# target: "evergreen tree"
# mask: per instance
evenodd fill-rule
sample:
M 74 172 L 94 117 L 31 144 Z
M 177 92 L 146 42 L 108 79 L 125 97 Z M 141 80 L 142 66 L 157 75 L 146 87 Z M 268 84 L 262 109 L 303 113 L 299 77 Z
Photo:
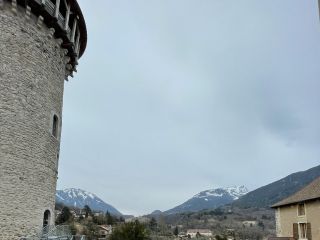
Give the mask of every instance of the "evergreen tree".
M 58 225 L 64 223 L 68 221 L 72 218 L 72 215 L 69 208 L 67 207 L 63 207 L 61 213 L 58 217 L 56 221 L 57 226 Z
M 159 230 L 162 235 L 166 235 L 168 232 L 168 227 L 165 221 L 164 216 L 163 217 L 162 214 L 158 220 L 158 224 Z
M 150 238 L 148 233 L 144 225 L 140 223 L 138 222 L 140 221 L 134 221 L 136 222 L 125 223 L 117 227 L 112 233 L 109 238 L 109 240 L 149 240 Z
M 157 222 L 155 218 L 153 216 L 150 221 L 149 226 L 152 231 L 156 231 L 157 229 Z
M 179 232 L 179 230 L 177 226 L 174 228 L 173 234 L 176 236 L 178 236 Z
M 97 225 L 90 221 L 88 221 L 85 226 L 84 231 L 83 229 L 83 234 L 86 235 L 86 239 L 91 240 L 96 240 L 98 238 L 99 234 L 99 229 Z
M 107 211 L 106 214 L 106 223 L 109 225 L 113 225 L 115 222 L 115 220 L 111 214 Z
M 89 218 L 87 217 L 92 216 L 92 212 L 91 208 L 87 205 L 85 205 L 83 210 L 85 211 L 85 218 Z

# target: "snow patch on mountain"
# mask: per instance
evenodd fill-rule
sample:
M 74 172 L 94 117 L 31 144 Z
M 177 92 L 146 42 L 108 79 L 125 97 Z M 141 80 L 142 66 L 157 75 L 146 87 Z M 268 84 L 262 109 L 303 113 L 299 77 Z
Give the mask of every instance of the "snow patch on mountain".
M 106 203 L 94 194 L 84 190 L 75 188 L 69 188 L 67 189 L 61 190 L 57 190 L 56 193 L 56 202 L 61 203 L 67 206 L 77 207 L 78 208 L 82 208 L 86 205 L 87 205 L 93 210 L 97 211 L 108 212 L 115 215 L 122 215 L 119 211 L 109 204 Z
M 228 194 L 235 200 L 239 199 L 242 196 L 249 192 L 247 188 L 244 186 L 231 186 L 233 187 L 221 188 L 217 188 L 204 191 L 194 196 L 194 198 L 198 198 L 217 197 L 222 197 L 227 194 Z
M 167 214 L 171 214 L 185 212 L 193 212 L 202 210 L 207 209 L 214 209 L 219 207 L 230 203 L 238 199 L 248 193 L 248 189 L 244 186 L 231 186 L 233 187 L 221 188 L 217 188 L 203 191 L 195 195 L 190 199 L 178 206 L 165 212 Z

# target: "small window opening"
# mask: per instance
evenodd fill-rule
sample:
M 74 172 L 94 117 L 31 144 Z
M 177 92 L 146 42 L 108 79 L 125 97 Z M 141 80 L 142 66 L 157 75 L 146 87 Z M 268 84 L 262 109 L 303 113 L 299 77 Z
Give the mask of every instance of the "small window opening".
M 57 115 L 55 115 L 54 114 L 53 119 L 52 134 L 56 139 L 58 136 L 58 121 L 59 123 Z
M 298 207 L 298 216 L 304 216 L 305 214 L 305 204 L 299 204 Z
M 46 210 L 44 213 L 43 223 L 43 227 L 46 227 L 50 225 L 50 220 L 51 214 L 49 210 Z

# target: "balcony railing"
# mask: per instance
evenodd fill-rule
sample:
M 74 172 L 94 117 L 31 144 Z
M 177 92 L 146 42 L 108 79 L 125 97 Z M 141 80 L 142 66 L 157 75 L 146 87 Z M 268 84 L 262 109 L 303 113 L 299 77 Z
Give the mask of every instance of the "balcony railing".
M 40 5 L 44 5 L 45 10 L 52 16 L 54 16 L 55 12 L 55 5 L 52 1 L 48 0 L 42 1 L 44 0 L 34 0 Z M 62 30 L 63 29 L 65 28 L 65 18 L 59 10 L 58 17 L 58 23 Z M 71 31 L 70 27 L 67 28 L 69 29 L 65 30 L 70 33 Z

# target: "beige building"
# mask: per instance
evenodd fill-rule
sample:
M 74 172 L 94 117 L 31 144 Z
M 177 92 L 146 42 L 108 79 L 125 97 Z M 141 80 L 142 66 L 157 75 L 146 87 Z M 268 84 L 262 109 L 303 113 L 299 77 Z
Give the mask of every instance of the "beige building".
M 242 222 L 243 226 L 248 227 L 252 227 L 257 225 L 258 224 L 257 221 L 244 221 Z
M 210 229 L 190 229 L 188 230 L 187 231 L 187 236 L 190 236 L 192 238 L 196 238 L 194 237 L 200 236 L 211 237 L 213 235 Z
M 99 225 L 99 238 L 97 239 L 102 240 L 103 240 L 107 239 L 108 235 L 109 237 L 112 232 L 112 226 L 110 225 Z
M 291 196 L 279 202 L 272 206 L 276 211 L 276 221 L 277 237 L 280 238 L 280 237 L 289 239 L 318 240 L 320 239 L 320 177 L 311 183 L 307 186 Z

